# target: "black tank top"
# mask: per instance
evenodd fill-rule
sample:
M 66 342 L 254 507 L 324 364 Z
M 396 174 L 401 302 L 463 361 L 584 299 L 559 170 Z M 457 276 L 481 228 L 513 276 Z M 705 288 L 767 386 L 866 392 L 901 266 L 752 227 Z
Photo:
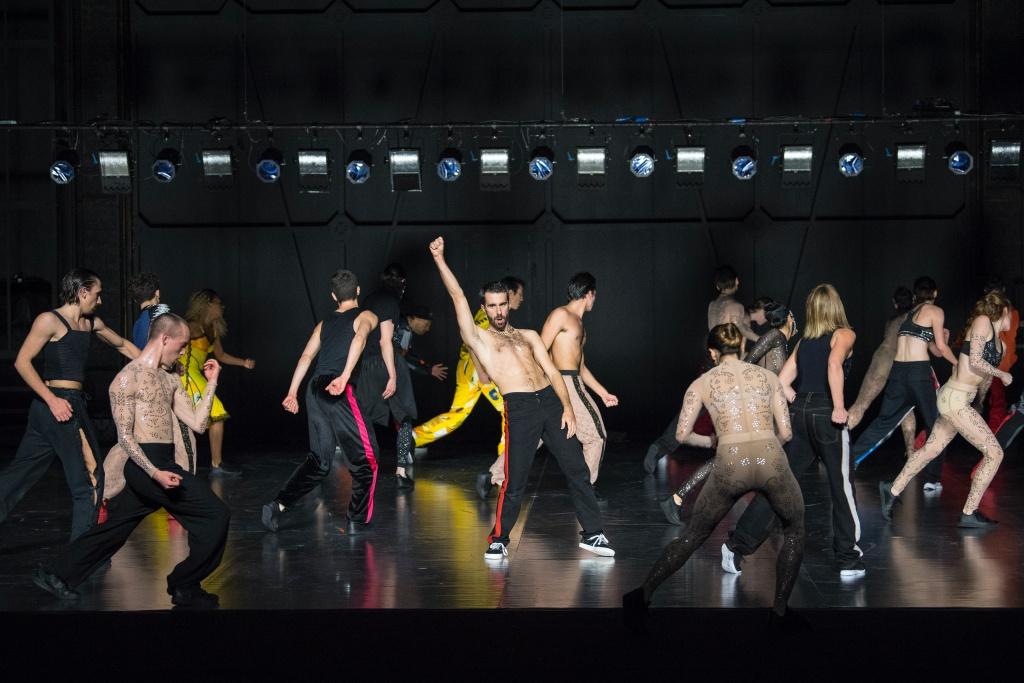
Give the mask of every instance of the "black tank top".
M 322 321 L 320 336 L 320 349 L 313 373 L 314 377 L 331 375 L 335 377 L 341 374 L 345 367 L 350 347 L 355 335 L 353 324 L 355 320 L 362 311 L 358 308 L 354 308 L 342 313 L 334 312 Z
M 52 312 L 67 329 L 67 333 L 58 340 L 48 342 L 44 348 L 44 366 L 43 377 L 44 381 L 57 380 L 84 382 L 91 340 L 92 331 L 82 331 L 73 329 L 65 318 L 54 309 Z M 95 325 L 90 317 L 90 326 Z
M 800 342 L 797 352 L 798 392 L 803 393 L 830 393 L 831 390 L 828 383 L 828 360 L 831 350 L 831 342 L 834 332 L 821 337 L 811 339 L 805 338 Z M 845 359 L 842 366 L 844 378 L 848 375 L 852 356 Z
M 923 326 L 916 323 L 913 319 L 916 314 L 920 309 L 919 306 L 908 313 L 901 325 L 898 331 L 898 336 L 910 336 L 921 340 L 927 343 L 931 343 L 935 341 L 934 331 L 931 327 Z

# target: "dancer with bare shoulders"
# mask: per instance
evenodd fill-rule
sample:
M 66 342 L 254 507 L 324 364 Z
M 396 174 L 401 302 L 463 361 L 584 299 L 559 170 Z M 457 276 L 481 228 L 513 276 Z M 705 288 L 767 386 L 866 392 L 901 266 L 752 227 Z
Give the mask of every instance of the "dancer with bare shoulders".
M 203 590 L 200 584 L 220 563 L 226 543 L 230 513 L 226 505 L 213 493 L 208 483 L 194 476 L 176 461 L 175 430 L 180 429 L 178 419 L 198 433 L 208 428 L 220 366 L 214 359 L 207 360 L 203 367 L 206 383 L 201 400 L 196 404 L 172 369 L 190 337 L 187 321 L 169 312 L 153 320 L 148 343 L 139 357 L 118 373 L 110 387 L 111 407 L 119 441 L 108 457 L 121 450 L 125 486 L 108 504 L 108 518 L 103 524 L 92 528 L 66 548 L 50 569 L 38 569 L 33 578 L 36 585 L 65 601 L 79 598 L 74 588 L 125 544 L 132 532 L 145 517 L 163 506 L 188 530 L 189 555 L 167 576 L 167 591 L 174 605 L 196 607 L 216 607 L 219 598 Z
M 615 554 L 603 532 L 601 516 L 580 443 L 575 437 L 576 420 L 566 388 L 540 337 L 535 331 L 513 328 L 507 323 L 509 306 L 507 287 L 497 282 L 483 291 L 483 307 L 490 322 L 489 330 L 482 330 L 474 324 L 472 311 L 456 278 L 444 259 L 444 239 L 439 237 L 430 244 L 430 251 L 447 290 L 453 301 L 462 340 L 503 396 L 507 428 L 505 443 L 505 477 L 498 499 L 495 525 L 489 537 L 485 558 L 498 560 L 506 558 L 510 532 L 517 520 L 538 441 L 543 438 L 566 477 L 578 520 L 582 529 L 579 547 L 599 555 L 610 556 Z

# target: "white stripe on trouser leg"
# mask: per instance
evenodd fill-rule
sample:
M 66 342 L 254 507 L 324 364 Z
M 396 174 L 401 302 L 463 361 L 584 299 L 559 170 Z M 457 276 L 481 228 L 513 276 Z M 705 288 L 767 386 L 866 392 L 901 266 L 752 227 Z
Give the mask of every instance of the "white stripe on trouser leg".
M 914 406 L 911 406 L 889 431 L 885 434 L 877 441 L 861 454 L 857 460 L 857 465 L 873 453 L 892 436 L 895 431 L 901 427 L 902 423 L 914 410 Z
M 850 443 L 849 430 L 844 427 L 841 433 L 842 447 L 841 468 L 843 479 L 843 487 L 849 510 L 854 522 L 855 540 L 854 549 L 863 557 L 863 551 L 855 544 L 860 538 L 861 528 L 859 518 L 853 493 L 852 484 L 850 480 Z

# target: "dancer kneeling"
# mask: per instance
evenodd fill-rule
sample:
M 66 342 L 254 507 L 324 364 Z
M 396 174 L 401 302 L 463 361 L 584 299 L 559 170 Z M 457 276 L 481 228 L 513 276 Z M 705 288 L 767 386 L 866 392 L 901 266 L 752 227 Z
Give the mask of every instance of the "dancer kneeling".
M 992 291 L 977 302 L 965 330 L 965 342 L 960 352 L 960 360 L 951 379 L 940 389 L 937 402 L 939 416 L 924 447 L 914 452 L 894 481 L 879 483 L 883 517 L 890 522 L 893 507 L 910 481 L 915 476 L 939 455 L 958 432 L 982 453 L 982 463 L 974 474 L 958 526 L 965 528 L 987 528 L 997 524 L 978 510 L 980 502 L 1002 461 L 1003 451 L 989 426 L 971 405 L 980 389 L 994 378 L 1009 386 L 1013 376 L 998 368 L 1005 350 L 998 335 L 1010 326 L 1010 303 L 1002 292 Z
M 739 355 L 743 336 L 735 324 L 727 323 L 713 327 L 708 336 L 708 348 L 717 366 L 702 375 L 687 389 L 679 419 L 677 441 L 689 438 L 702 404 L 710 414 L 719 438 L 711 474 L 695 505 L 691 521 L 681 536 L 667 545 L 642 586 L 624 596 L 623 604 L 628 622 L 639 624 L 655 589 L 681 567 L 707 538 L 740 497 L 751 491 L 763 493 L 781 521 L 784 540 L 778 554 L 774 614 L 783 616 L 802 561 L 804 538 L 804 502 L 798 483 L 790 469 L 780 441 L 788 441 L 792 436 L 788 405 L 778 378 L 770 371 L 740 360 Z M 704 437 L 711 446 L 715 437 Z

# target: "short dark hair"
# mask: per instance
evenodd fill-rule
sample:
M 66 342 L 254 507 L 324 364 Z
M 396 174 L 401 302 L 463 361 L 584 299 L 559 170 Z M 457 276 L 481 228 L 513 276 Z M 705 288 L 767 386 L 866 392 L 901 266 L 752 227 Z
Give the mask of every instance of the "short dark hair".
M 486 293 L 503 293 L 507 295 L 509 294 L 509 289 L 504 280 L 499 280 L 486 283 L 480 287 L 480 298 L 483 302 Z
M 518 277 L 511 275 L 506 275 L 501 281 L 506 286 L 506 290 L 508 293 L 519 292 L 525 288 L 525 281 Z
M 713 281 L 716 288 L 720 291 L 732 287 L 738 279 L 738 275 L 732 267 L 727 265 L 723 265 L 715 269 L 713 277 Z
M 569 281 L 567 288 L 567 296 L 569 301 L 573 301 L 581 299 L 591 292 L 596 290 L 596 278 L 591 274 L 587 272 L 581 272 L 572 276 Z
M 167 312 L 160 315 L 153 320 L 150 327 L 148 338 L 150 340 L 161 334 L 170 334 L 172 329 L 177 328 L 179 329 L 183 327 L 187 330 L 189 325 L 186 320 L 180 316 L 171 312 Z
M 358 280 L 355 274 L 348 270 L 343 269 L 335 272 L 330 281 L 331 285 L 331 289 L 338 302 L 346 301 L 355 299 L 357 295 L 358 284 Z
M 934 298 L 938 289 L 936 282 L 931 277 L 925 276 L 921 276 L 916 279 L 913 286 L 914 291 L 915 301 L 918 303 Z
M 755 299 L 753 303 L 745 308 L 749 314 L 760 310 L 765 310 L 768 305 L 776 302 L 772 297 L 762 296 Z
M 140 304 L 154 297 L 156 292 L 160 287 L 159 277 L 154 273 L 144 272 L 132 277 L 129 281 L 128 286 L 130 294 L 135 303 Z
M 82 288 L 90 289 L 100 281 L 99 275 L 91 270 L 83 268 L 75 268 L 62 276 L 60 283 L 60 287 L 59 294 L 62 304 L 74 304 L 79 303 L 79 290 Z
M 418 318 L 431 321 L 433 320 L 433 315 L 431 310 L 425 306 L 413 303 L 408 303 L 403 306 L 403 315 L 406 317 Z
M 766 322 L 773 328 L 779 328 L 785 325 L 791 312 L 787 307 L 780 303 L 772 301 L 764 305 L 764 311 Z
M 893 301 L 897 315 L 905 313 L 909 311 L 913 308 L 913 293 L 907 288 L 901 285 L 897 287 L 892 296 Z

